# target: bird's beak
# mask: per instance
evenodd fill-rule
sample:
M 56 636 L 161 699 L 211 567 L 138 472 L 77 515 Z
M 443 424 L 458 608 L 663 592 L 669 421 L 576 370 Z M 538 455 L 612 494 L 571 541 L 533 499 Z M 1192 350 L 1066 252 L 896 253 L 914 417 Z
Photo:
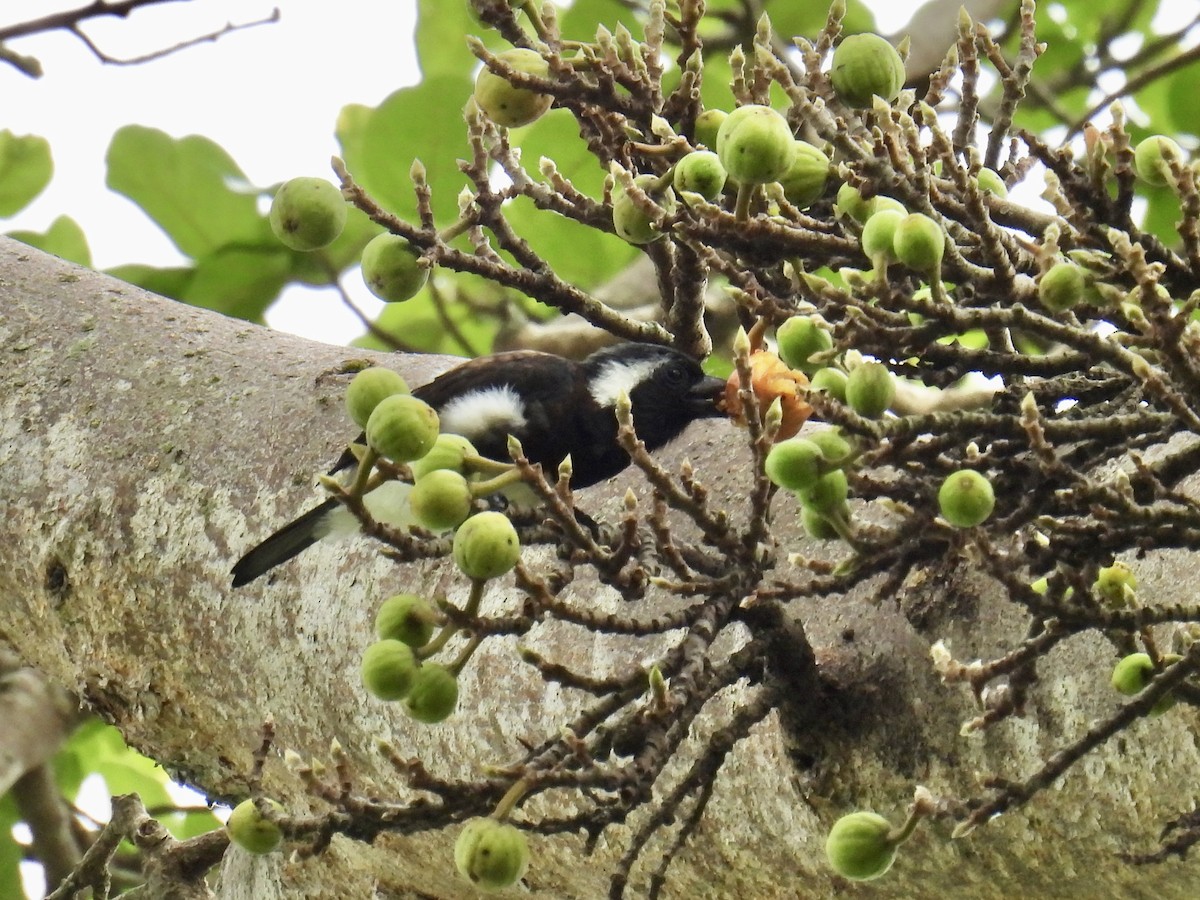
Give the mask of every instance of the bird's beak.
M 718 416 L 723 414 L 718 405 L 718 401 L 723 396 L 726 380 L 710 376 L 706 376 L 690 388 L 686 396 L 685 402 L 690 412 L 697 418 Z

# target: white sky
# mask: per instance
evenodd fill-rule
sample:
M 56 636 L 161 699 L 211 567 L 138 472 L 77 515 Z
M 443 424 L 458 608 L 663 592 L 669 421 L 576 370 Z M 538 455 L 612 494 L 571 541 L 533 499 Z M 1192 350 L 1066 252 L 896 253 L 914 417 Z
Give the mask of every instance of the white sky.
M 294 1 L 280 4 L 282 21 L 230 34 L 137 67 L 104 65 L 75 37 L 62 31 L 13 42 L 13 49 L 40 59 L 46 74 L 36 81 L 0 65 L 0 128 L 49 139 L 56 169 L 49 188 L 16 218 L 0 221 L 0 230 L 45 230 L 58 215 L 68 214 L 80 223 L 89 241 L 97 269 L 134 261 L 167 266 L 182 260 L 173 244 L 132 202 L 106 189 L 104 154 L 114 132 L 130 122 L 158 128 L 174 136 L 201 134 L 224 146 L 253 183 L 266 186 L 302 174 L 333 178 L 328 159 L 338 150 L 333 131 L 340 108 L 350 102 L 374 105 L 417 78 L 413 39 L 415 1 L 342 0 L 338 3 Z M 205 0 L 187 3 L 167 3 L 137 11 L 128 19 L 94 19 L 83 28 L 110 57 L 136 57 L 222 28 L 227 22 L 242 23 L 269 17 L 274 7 L 270 0 Z M 345 343 L 362 332 L 361 325 L 331 294 L 298 289 L 270 317 L 278 327 L 328 342 Z M 353 275 L 345 280 L 360 305 L 376 313 L 381 307 Z M 73 2 L 20 4 L 19 13 L 31 16 L 82 4 Z M 4 24 L 22 20 L 5 3 Z
M 332 177 L 328 159 L 338 151 L 333 129 L 340 109 L 349 102 L 376 105 L 394 90 L 417 81 L 412 33 L 416 0 L 341 0 L 336 4 L 314 0 L 279 1 L 281 22 L 236 32 L 139 66 L 102 65 L 79 39 L 63 31 L 13 41 L 12 49 L 40 59 L 46 74 L 36 81 L 0 64 L 0 129 L 48 138 L 55 163 L 54 177 L 48 189 L 17 217 L 0 221 L 0 231 L 19 229 L 44 231 L 58 215 L 68 214 L 83 226 L 97 269 L 135 262 L 169 266 L 182 260 L 172 243 L 133 203 L 105 189 L 104 152 L 116 129 L 131 123 L 158 128 L 176 137 L 194 133 L 210 137 L 227 150 L 254 184 L 266 186 L 300 174 Z M 275 5 L 268 0 L 201 0 L 158 5 L 137 11 L 128 19 L 101 18 L 88 21 L 82 28 L 109 56 L 134 58 L 222 28 L 227 22 L 242 23 L 269 17 Z M 273 326 L 324 342 L 345 343 L 362 333 L 360 322 L 328 292 L 291 288 L 267 316 Z M 81 1 L 4 5 L 0 25 L 80 5 Z M 918 0 L 877 0 L 880 29 L 887 32 L 902 26 Z M 381 307 L 352 272 L 344 281 L 358 306 L 373 316 Z

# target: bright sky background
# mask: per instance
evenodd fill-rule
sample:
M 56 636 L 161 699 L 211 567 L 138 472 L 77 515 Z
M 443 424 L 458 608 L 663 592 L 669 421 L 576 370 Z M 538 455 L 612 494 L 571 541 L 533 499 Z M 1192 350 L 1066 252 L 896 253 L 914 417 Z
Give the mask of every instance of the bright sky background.
M 299 174 L 333 177 L 328 160 L 339 150 L 333 132 L 338 113 L 346 103 L 379 104 L 388 94 L 417 80 L 413 39 L 415 1 L 343 0 L 339 2 L 280 2 L 281 21 L 232 33 L 135 67 L 102 64 L 73 34 L 58 32 L 13 42 L 13 49 L 40 59 L 46 74 L 36 81 L 0 65 L 0 129 L 47 137 L 56 164 L 51 186 L 17 217 L 0 223 L 0 230 L 45 230 L 58 215 L 70 214 L 87 234 L 97 269 L 132 262 L 171 266 L 182 259 L 173 244 L 132 202 L 106 190 L 104 153 L 113 134 L 123 125 L 134 123 L 158 128 L 176 137 L 199 133 L 224 146 L 254 184 L 268 186 Z M 227 22 L 242 23 L 269 18 L 275 5 L 269 0 L 199 0 L 153 6 L 135 12 L 128 20 L 98 17 L 82 28 L 110 57 L 134 58 L 221 29 Z M 278 327 L 332 343 L 345 343 L 362 332 L 361 324 L 329 294 L 300 290 L 293 292 L 270 319 Z M 3 24 L 56 9 L 83 5 L 81 0 L 5 6 Z M 360 306 L 377 313 L 381 305 L 351 276 L 345 280 Z
M 77 37 L 62 31 L 15 41 L 12 49 L 41 59 L 45 75 L 34 81 L 6 66 L 0 66 L 0 128 L 49 139 L 56 169 L 50 187 L 16 218 L 0 221 L 0 231 L 19 229 L 44 231 L 58 215 L 68 214 L 80 223 L 89 241 L 96 268 L 135 262 L 170 266 L 182 260 L 173 244 L 133 203 L 105 189 L 104 153 L 115 130 L 130 123 L 158 128 L 176 137 L 199 133 L 224 146 L 254 184 L 268 186 L 298 175 L 332 176 L 328 159 L 339 150 L 333 132 L 339 110 L 348 102 L 376 105 L 393 91 L 417 81 L 412 33 L 416 0 L 341 0 L 336 4 L 311 0 L 280 1 L 280 22 L 243 30 L 139 66 L 102 65 Z M 99 18 L 87 21 L 82 28 L 110 57 L 131 59 L 221 29 L 227 22 L 244 23 L 269 17 L 275 5 L 269 0 L 199 0 L 159 5 L 136 11 L 129 19 Z M 276 328 L 332 343 L 345 343 L 362 333 L 361 323 L 329 293 L 291 288 L 267 316 Z M 907 21 L 918 0 L 872 0 L 881 32 L 895 31 Z M 2 25 L 83 3 L 77 2 L 4 4 Z M 357 305 L 373 316 L 383 307 L 352 274 L 343 280 Z

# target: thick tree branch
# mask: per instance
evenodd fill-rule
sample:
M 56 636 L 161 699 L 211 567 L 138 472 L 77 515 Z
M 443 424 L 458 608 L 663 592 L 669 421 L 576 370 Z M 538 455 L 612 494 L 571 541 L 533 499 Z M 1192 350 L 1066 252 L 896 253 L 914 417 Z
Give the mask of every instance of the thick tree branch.
M 5 240 L 0 243 L 0 509 L 0 631 L 57 682 L 71 687 L 176 775 L 226 800 L 246 795 L 264 717 L 273 716 L 280 748 L 328 763 L 330 740 L 340 743 L 337 771 L 357 790 L 428 815 L 369 844 L 336 837 L 323 857 L 301 856 L 281 873 L 293 894 L 472 896 L 453 868 L 452 843 L 429 792 L 524 758 L 531 746 L 590 715 L 573 689 L 547 686 L 504 634 L 486 639 L 462 677 L 460 712 L 438 728 L 419 725 L 361 691 L 358 668 L 378 602 L 400 588 L 464 601 L 466 585 L 438 561 L 395 566 L 357 542 L 312 548 L 271 582 L 231 592 L 228 567 L 247 546 L 320 496 L 311 479 L 353 434 L 341 411 L 341 394 L 359 352 L 318 345 L 176 304 Z M 1107 683 L 1111 652 L 1101 638 L 1085 634 L 1063 642 L 1039 662 L 1036 709 L 967 740 L 958 728 L 979 713 L 969 690 L 939 682 L 928 655 L 934 641 L 943 639 L 959 659 L 986 656 L 1023 633 L 1028 611 L 1009 602 L 994 581 L 952 554 L 927 564 L 915 559 L 911 578 L 887 588 L 868 578 L 841 597 L 798 587 L 808 573 L 779 560 L 775 575 L 793 584 L 781 613 L 802 627 L 817 662 L 798 696 L 737 741 L 705 801 L 705 815 L 669 871 L 661 896 L 827 896 L 844 886 L 828 869 L 821 846 L 832 819 L 854 807 L 892 814 L 906 806 L 915 782 L 949 798 L 975 791 L 969 772 L 1036 771 L 1047 755 L 1119 705 Z M 1120 896 L 1147 876 L 1117 859 L 1116 851 L 1140 847 L 1186 802 L 1156 772 L 1200 765 L 1187 709 L 1134 725 L 1154 732 L 1130 754 L 1110 742 L 1029 803 L 970 836 L 970 879 L 964 875 L 961 846 L 933 828 L 920 831 L 877 892 L 880 897 L 1002 897 L 1018 886 L 1033 897 L 1061 890 L 1066 876 L 1079 896 Z M 586 855 L 579 838 L 534 834 L 529 897 L 601 896 L 644 810 L 635 809 Z M 627 635 L 590 635 L 568 622 L 547 621 L 524 636 L 528 648 L 590 678 L 629 680 L 647 659 L 667 659 L 679 636 L 640 637 L 631 657 Z M 710 424 L 655 459 L 670 472 L 688 455 L 713 507 L 741 510 L 750 489 L 745 437 L 731 426 Z M 753 689 L 737 684 L 720 692 L 678 736 L 666 718 L 659 729 L 679 746 L 676 777 L 700 759 L 723 714 L 750 704 Z M 1188 554 L 1150 553 L 1139 564 L 1140 588 L 1164 604 L 1191 600 L 1194 567 Z M 266 760 L 262 787 L 297 815 L 330 810 L 274 752 Z M 553 589 L 558 600 L 598 616 L 634 613 L 614 591 L 583 577 Z M 580 509 L 619 520 L 626 490 L 647 491 L 638 473 L 631 470 L 607 486 L 576 495 Z M 545 790 L 520 814 L 569 825 L 574 810 L 565 792 Z M 773 526 L 782 546 L 820 556 L 799 534 L 791 501 L 776 497 Z M 1156 897 L 1192 897 L 1194 872 L 1185 864 L 1153 871 Z M 512 615 L 524 601 L 509 581 L 487 590 L 482 615 Z M 661 616 L 691 602 L 653 584 L 635 612 Z M 388 360 L 413 384 L 427 378 L 446 361 L 400 355 Z M 649 857 L 630 871 L 631 892 L 644 891 L 659 866 Z M 589 761 L 598 775 L 627 767 L 616 733 L 612 760 Z M 495 800 L 490 787 L 451 815 L 477 814 Z M 401 770 L 375 746 L 381 734 L 412 764 Z M 524 561 L 531 570 L 553 564 L 553 552 L 532 550 Z M 855 583 L 813 576 L 811 586 Z

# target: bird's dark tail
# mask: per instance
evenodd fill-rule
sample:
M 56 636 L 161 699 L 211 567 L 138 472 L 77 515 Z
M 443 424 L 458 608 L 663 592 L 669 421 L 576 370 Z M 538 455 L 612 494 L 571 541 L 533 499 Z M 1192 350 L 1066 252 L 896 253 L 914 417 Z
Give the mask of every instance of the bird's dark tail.
M 278 565 L 292 558 L 323 537 L 326 531 L 325 524 L 326 517 L 338 506 L 338 501 L 331 498 L 291 522 L 247 552 L 232 568 L 232 586 L 236 588 L 252 581 Z

